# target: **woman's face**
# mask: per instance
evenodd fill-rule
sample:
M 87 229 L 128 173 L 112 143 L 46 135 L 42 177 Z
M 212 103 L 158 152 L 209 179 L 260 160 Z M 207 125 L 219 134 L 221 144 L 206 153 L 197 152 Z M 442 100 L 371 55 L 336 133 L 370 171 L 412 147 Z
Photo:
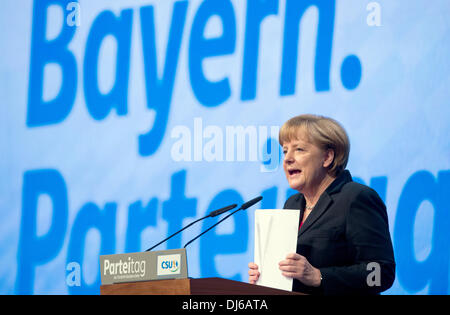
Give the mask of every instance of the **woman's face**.
M 284 155 L 283 166 L 285 174 L 291 188 L 303 193 L 312 191 L 320 185 L 327 173 L 327 168 L 330 164 L 330 153 L 307 141 L 305 137 L 300 134 L 299 138 L 283 143 L 283 151 Z

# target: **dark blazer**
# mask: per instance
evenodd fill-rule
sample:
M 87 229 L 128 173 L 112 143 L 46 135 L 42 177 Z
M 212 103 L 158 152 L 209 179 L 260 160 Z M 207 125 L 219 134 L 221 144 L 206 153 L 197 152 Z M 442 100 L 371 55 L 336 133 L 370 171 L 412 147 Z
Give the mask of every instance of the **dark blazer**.
M 320 197 L 314 208 L 301 227 L 299 231 L 297 243 L 297 253 L 304 256 L 312 266 L 320 269 L 322 276 L 322 285 L 318 288 L 309 287 L 294 278 L 293 290 L 313 294 L 377 294 L 391 287 L 395 277 L 395 262 L 392 244 L 388 226 L 388 219 L 385 205 L 376 192 L 371 188 L 353 181 L 349 171 L 345 170 L 339 175 Z M 284 209 L 300 209 L 302 218 L 306 202 L 304 196 L 299 193 L 290 197 L 284 205 Z

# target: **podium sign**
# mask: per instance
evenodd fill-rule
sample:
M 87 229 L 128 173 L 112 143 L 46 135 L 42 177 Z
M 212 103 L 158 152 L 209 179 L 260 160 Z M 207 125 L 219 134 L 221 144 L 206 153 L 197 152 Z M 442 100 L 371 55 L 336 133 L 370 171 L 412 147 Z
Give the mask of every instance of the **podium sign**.
M 143 252 L 123 254 L 105 255 L 100 256 L 101 281 L 102 285 L 118 283 L 170 279 L 183 279 L 187 278 L 187 268 L 186 249 L 181 249 L 167 250 L 148 252 Z

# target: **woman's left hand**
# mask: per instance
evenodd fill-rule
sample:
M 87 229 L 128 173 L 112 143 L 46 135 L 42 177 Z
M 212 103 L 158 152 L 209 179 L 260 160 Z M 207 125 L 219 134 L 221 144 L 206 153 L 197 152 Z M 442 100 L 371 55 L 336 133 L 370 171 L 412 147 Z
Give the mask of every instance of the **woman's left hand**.
M 305 257 L 300 255 L 296 253 L 292 253 L 287 255 L 286 259 L 279 263 L 279 268 L 284 276 L 297 279 L 304 284 L 308 286 L 319 287 L 321 283 L 321 275 L 320 270 L 314 267 L 309 263 Z

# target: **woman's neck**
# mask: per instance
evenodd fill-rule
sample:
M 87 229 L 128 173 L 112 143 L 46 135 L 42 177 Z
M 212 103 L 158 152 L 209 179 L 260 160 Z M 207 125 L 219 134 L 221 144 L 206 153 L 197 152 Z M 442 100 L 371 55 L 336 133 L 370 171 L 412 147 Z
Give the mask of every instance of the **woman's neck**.
M 317 202 L 322 194 L 336 178 L 331 176 L 327 173 L 323 178 L 318 185 L 314 185 L 314 187 L 308 191 L 303 192 L 306 202 L 306 206 L 310 207 L 314 207 Z

